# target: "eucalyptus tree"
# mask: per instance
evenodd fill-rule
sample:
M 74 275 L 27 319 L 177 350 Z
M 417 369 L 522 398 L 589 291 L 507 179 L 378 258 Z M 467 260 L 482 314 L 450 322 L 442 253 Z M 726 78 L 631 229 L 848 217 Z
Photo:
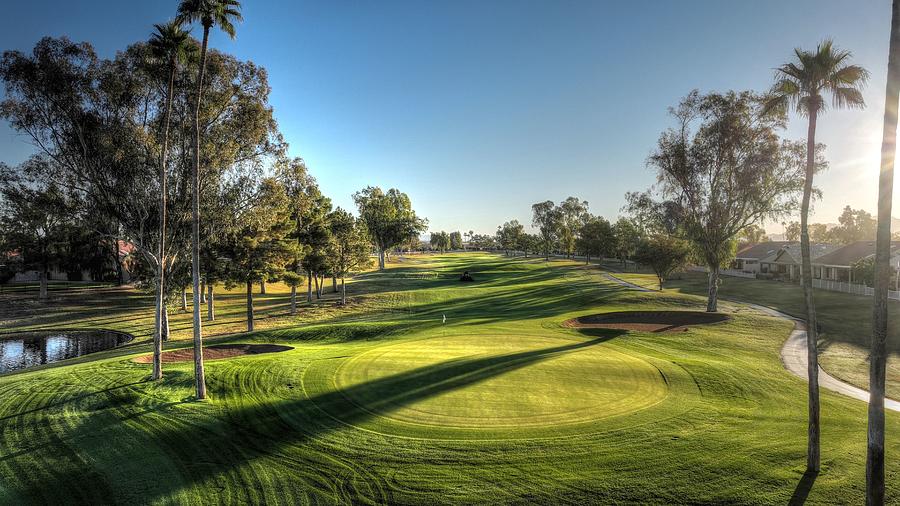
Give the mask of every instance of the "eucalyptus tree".
M 549 200 L 532 205 L 533 220 L 532 221 L 533 226 L 539 229 L 541 241 L 546 260 L 550 260 L 550 255 L 556 243 L 559 239 L 562 226 L 562 216 L 560 210 L 555 206 L 554 202 Z
M 870 394 L 868 413 L 866 481 L 866 494 L 867 504 L 874 505 L 883 504 L 885 500 L 885 455 L 884 451 L 885 433 L 885 417 L 884 410 L 886 363 L 887 358 L 886 345 L 888 317 L 888 295 L 891 272 L 890 262 L 893 182 L 896 148 L 898 109 L 900 105 L 900 0 L 893 0 L 892 5 L 892 16 L 889 47 L 885 105 L 878 200 L 878 222 L 875 259 L 875 290 L 873 314 L 873 337 L 871 345 L 869 386 Z
M 634 254 L 639 244 L 642 237 L 641 230 L 633 220 L 625 217 L 620 217 L 612 227 L 613 239 L 612 250 L 620 260 L 626 271 L 627 269 L 627 262 Z
M 182 22 L 191 23 L 199 21 L 203 29 L 203 34 L 200 52 L 200 58 L 195 95 L 195 105 L 193 117 L 193 138 L 192 191 L 192 231 L 191 236 L 193 303 L 193 329 L 196 395 L 198 399 L 204 399 L 206 395 L 205 373 L 203 368 L 200 305 L 200 129 L 200 114 L 209 35 L 211 28 L 216 25 L 233 39 L 235 35 L 234 21 L 241 21 L 240 4 L 237 0 L 182 0 L 178 7 L 178 19 Z
M 149 43 L 150 52 L 159 61 L 164 62 L 168 70 L 164 109 L 162 121 L 162 142 L 160 151 L 159 174 L 159 230 L 157 267 L 156 326 L 154 337 L 154 346 L 152 379 L 162 379 L 161 361 L 162 349 L 162 327 L 164 306 L 165 274 L 167 257 L 166 244 L 166 206 L 167 188 L 166 177 L 168 169 L 169 135 L 175 89 L 175 80 L 179 65 L 185 62 L 193 46 L 188 32 L 183 30 L 180 22 L 174 21 L 164 24 L 154 24 L 155 31 L 151 36 Z
M 463 249 L 463 241 L 461 233 L 458 231 L 449 233 L 449 248 L 452 250 L 458 250 Z
M 707 311 L 717 311 L 719 269 L 733 256 L 735 240 L 742 230 L 767 218 L 778 218 L 796 209 L 796 201 L 802 187 L 802 166 L 791 143 L 782 142 L 774 132 L 783 124 L 779 117 L 762 113 L 762 99 L 750 92 L 713 93 L 702 95 L 695 91 L 682 100 L 678 107 L 671 110 L 677 125 L 661 135 L 656 149 L 648 159 L 648 165 L 657 171 L 656 193 L 664 202 L 657 202 L 649 195 L 640 201 L 646 205 L 672 207 L 677 210 L 679 234 L 693 244 L 695 253 L 705 262 L 709 272 Z
M 346 304 L 346 289 L 345 278 L 357 269 L 364 268 L 370 264 L 370 250 L 368 234 L 362 221 L 355 218 L 348 212 L 338 207 L 336 210 L 329 214 L 327 221 L 331 232 L 330 257 L 331 269 L 335 276 L 341 279 L 341 304 Z
M 521 238 L 525 234 L 523 225 L 516 220 L 512 220 L 499 225 L 496 235 L 496 239 L 500 248 L 504 250 L 506 255 L 509 256 L 510 250 L 520 249 Z
M 74 211 L 71 201 L 61 188 L 52 183 L 44 187 L 30 182 L 18 175 L 0 172 L 1 179 L 0 184 L 0 227 L 4 236 L 4 247 L 16 251 L 16 263 L 24 269 L 32 269 L 38 271 L 39 279 L 39 298 L 42 302 L 48 298 L 48 274 L 52 265 L 62 258 L 63 247 L 67 238 L 67 228 Z
M 807 469 L 817 473 L 820 468 L 817 325 L 812 287 L 812 274 L 809 231 L 807 226 L 810 202 L 813 192 L 813 180 L 816 169 L 816 133 L 818 116 L 826 110 L 826 95 L 830 95 L 832 106 L 836 108 L 863 108 L 865 104 L 861 91 L 870 74 L 863 67 L 849 63 L 852 56 L 849 51 L 835 48 L 831 40 L 825 40 L 813 51 L 795 48 L 793 61 L 782 65 L 776 69 L 775 81 L 766 104 L 766 112 L 773 111 L 780 115 L 792 108 L 799 114 L 807 118 L 806 162 L 800 220 L 801 264 L 801 278 L 806 306 L 809 386 L 809 415 Z
M 365 224 L 371 239 L 378 251 L 379 257 L 379 271 L 384 269 L 386 252 L 425 230 L 427 225 L 427 220 L 418 217 L 412 207 L 411 201 L 407 195 L 397 189 L 392 188 L 385 192 L 380 188 L 370 186 L 355 193 L 353 197 L 358 209 L 360 217 Z
M 559 204 L 558 209 L 560 220 L 559 235 L 561 246 L 568 259 L 574 255 L 579 231 L 589 216 L 588 211 L 588 202 L 571 196 Z
M 597 258 L 602 258 L 606 254 L 610 254 L 615 252 L 615 238 L 612 225 L 604 218 L 600 216 L 589 216 L 580 228 L 576 245 L 577 250 L 584 254 L 586 263 L 589 264 L 592 257 Z

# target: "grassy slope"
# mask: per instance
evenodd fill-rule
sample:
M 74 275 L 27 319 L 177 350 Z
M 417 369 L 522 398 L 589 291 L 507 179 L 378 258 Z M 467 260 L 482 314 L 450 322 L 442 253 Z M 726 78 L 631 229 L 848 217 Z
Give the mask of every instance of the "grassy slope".
M 777 353 L 791 325 L 743 310 L 725 324 L 666 334 L 604 332 L 585 334 L 559 326 L 567 318 L 597 312 L 636 309 L 701 307 L 696 297 L 677 294 L 638 294 L 604 283 L 596 273 L 561 262 L 506 260 L 492 256 L 452 255 L 407 263 L 361 280 L 355 288 L 367 294 L 345 313 L 321 308 L 317 323 L 217 339 L 223 341 L 286 343 L 294 351 L 208 363 L 210 402 L 191 402 L 190 364 L 167 365 L 163 383 L 147 383 L 148 366 L 133 363 L 121 354 L 149 350 L 146 345 L 93 356 L 79 363 L 0 377 L 0 502 L 275 502 L 442 503 L 527 502 L 785 503 L 808 492 L 802 477 L 805 442 L 805 385 L 782 369 Z M 865 405 L 825 392 L 823 396 L 823 470 L 808 495 L 812 503 L 860 503 L 863 497 L 865 442 Z M 605 408 L 602 396 L 616 394 L 615 379 L 639 363 L 655 367 L 661 376 L 636 375 L 641 397 L 657 403 L 638 411 Z M 512 418 L 541 410 L 551 414 L 593 404 L 595 413 L 565 420 L 563 425 L 504 426 L 502 422 L 471 423 L 472 417 L 485 416 L 498 401 L 500 410 Z M 900 417 L 888 414 L 888 455 L 900 451 Z M 900 462 L 888 463 L 889 497 L 900 498 Z M 478 283 L 462 285 L 454 279 L 463 269 L 472 271 Z M 667 397 L 655 397 L 662 379 Z M 573 367 L 578 374 L 559 375 Z M 509 397 L 523 398 L 519 407 Z
M 822 290 L 815 290 L 816 311 L 822 331 L 820 347 L 822 367 L 831 374 L 861 388 L 868 388 L 868 349 L 871 336 L 872 298 Z M 741 278 L 723 277 L 720 292 L 721 297 L 752 302 L 772 307 L 794 316 L 803 317 L 805 312 L 801 286 L 793 284 Z M 894 325 L 889 328 L 888 346 L 892 353 L 889 357 L 887 376 L 887 392 L 890 397 L 900 400 L 900 327 Z M 688 272 L 667 283 L 666 289 L 670 291 L 705 296 L 707 288 L 706 276 L 702 273 Z M 622 273 L 616 275 L 631 282 L 656 289 L 656 277 L 646 274 Z M 892 322 L 900 318 L 900 303 L 891 300 L 889 306 Z

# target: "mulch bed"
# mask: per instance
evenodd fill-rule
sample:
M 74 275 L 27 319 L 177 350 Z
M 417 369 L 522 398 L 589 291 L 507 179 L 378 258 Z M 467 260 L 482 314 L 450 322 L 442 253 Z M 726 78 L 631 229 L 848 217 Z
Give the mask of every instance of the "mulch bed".
M 591 328 L 629 330 L 648 332 L 659 332 L 686 331 L 691 326 L 715 324 L 729 320 L 731 316 L 721 313 L 712 313 L 696 311 L 639 311 L 635 312 L 615 312 L 584 316 L 568 320 L 562 325 L 573 328 Z
M 203 355 L 204 361 L 209 360 L 227 359 L 240 356 L 282 352 L 292 350 L 293 347 L 281 345 L 267 344 L 223 344 L 203 347 Z M 176 350 L 163 352 L 162 359 L 163 363 L 182 362 L 189 362 L 194 360 L 193 348 L 190 347 Z M 153 362 L 153 354 L 136 357 L 134 361 L 138 363 L 148 364 Z

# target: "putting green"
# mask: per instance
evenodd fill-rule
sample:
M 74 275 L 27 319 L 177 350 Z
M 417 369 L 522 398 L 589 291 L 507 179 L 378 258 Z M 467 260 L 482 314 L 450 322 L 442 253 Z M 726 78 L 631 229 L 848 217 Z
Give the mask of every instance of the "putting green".
M 418 435 L 425 429 L 431 437 L 452 437 L 481 435 L 487 437 L 513 437 L 523 428 L 533 435 L 536 429 L 544 435 L 571 433 L 572 425 L 584 428 L 597 420 L 620 416 L 653 406 L 667 397 L 668 387 L 662 372 L 646 360 L 624 353 L 604 344 L 604 339 L 569 339 L 564 337 L 524 335 L 463 335 L 415 340 L 377 347 L 341 361 L 332 361 L 314 369 L 316 378 L 307 384 L 328 385 L 347 402 L 337 407 L 331 397 L 319 395 L 330 402 L 325 409 L 336 418 L 352 424 L 354 419 L 365 418 L 372 430 L 397 435 Z

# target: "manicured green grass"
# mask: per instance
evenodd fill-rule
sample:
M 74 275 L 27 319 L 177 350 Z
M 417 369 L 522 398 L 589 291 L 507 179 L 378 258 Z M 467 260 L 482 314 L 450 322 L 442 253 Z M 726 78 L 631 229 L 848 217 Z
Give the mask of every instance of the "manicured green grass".
M 165 364 L 165 380 L 148 382 L 149 365 L 133 363 L 127 353 L 149 352 L 147 344 L 86 357 L 79 362 L 0 377 L 0 502 L 5 503 L 336 503 L 538 503 L 782 504 L 808 496 L 810 503 L 860 503 L 863 499 L 865 443 L 865 404 L 823 391 L 823 470 L 811 488 L 805 479 L 805 384 L 782 369 L 778 352 L 792 325 L 743 309 L 726 323 L 670 333 L 577 330 L 560 325 L 569 318 L 608 311 L 701 308 L 699 298 L 675 293 L 637 293 L 603 281 L 598 271 L 570 263 L 470 254 L 418 258 L 363 277 L 354 286 L 363 294 L 346 310 L 324 308 L 322 316 L 299 325 L 218 338 L 211 341 L 281 343 L 295 348 L 286 352 L 208 362 L 209 401 L 192 402 L 191 363 Z M 900 416 L 888 413 L 888 456 L 900 451 Z M 900 461 L 888 461 L 889 498 L 900 498 Z M 477 282 L 463 285 L 455 279 L 462 270 L 470 270 Z M 272 313 L 273 327 L 293 323 Z
M 868 388 L 868 358 L 872 327 L 873 298 L 823 290 L 814 290 L 814 297 L 819 325 L 822 331 L 820 335 L 820 361 L 823 368 L 832 375 L 862 388 Z M 729 277 L 722 277 L 720 288 L 720 297 L 766 305 L 796 317 L 805 318 L 805 306 L 800 285 L 771 281 Z M 900 325 L 889 325 L 888 347 L 890 351 L 887 373 L 887 393 L 891 398 L 900 399 Z M 685 272 L 666 283 L 666 291 L 690 294 L 706 297 L 707 287 L 707 278 L 705 274 L 696 272 Z M 659 288 L 655 276 L 644 273 L 615 273 L 619 278 L 653 289 Z M 900 321 L 900 302 L 889 301 L 890 318 L 892 322 Z

